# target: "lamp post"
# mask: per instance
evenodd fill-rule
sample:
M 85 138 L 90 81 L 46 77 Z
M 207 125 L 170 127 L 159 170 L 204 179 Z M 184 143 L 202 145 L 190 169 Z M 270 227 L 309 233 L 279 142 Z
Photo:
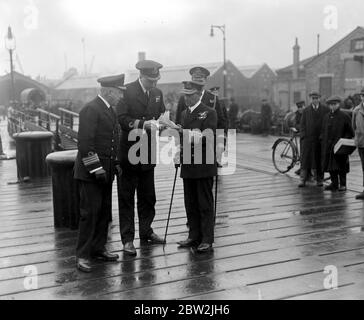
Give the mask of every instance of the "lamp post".
M 10 57 L 10 63 L 11 83 L 11 100 L 14 101 L 15 101 L 15 91 L 14 72 L 13 57 L 13 53 L 16 48 L 16 42 L 14 36 L 13 36 L 11 27 L 9 25 L 7 35 L 5 38 L 5 48 L 9 51 Z
M 226 29 L 225 25 L 211 25 L 211 31 L 210 36 L 213 37 L 214 35 L 214 28 L 216 28 L 220 30 L 222 32 L 223 36 L 223 76 L 224 76 L 223 90 L 224 98 L 228 97 L 227 96 L 227 77 L 226 58 Z

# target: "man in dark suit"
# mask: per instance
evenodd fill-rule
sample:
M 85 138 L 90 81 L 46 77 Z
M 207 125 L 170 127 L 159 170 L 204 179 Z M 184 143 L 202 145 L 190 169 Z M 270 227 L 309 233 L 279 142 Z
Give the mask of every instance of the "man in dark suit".
M 154 177 L 155 159 L 156 159 L 157 119 L 165 112 L 165 108 L 162 92 L 155 87 L 160 77 L 161 64 L 150 60 L 145 60 L 138 63 L 135 67 L 141 72 L 138 80 L 127 85 L 124 100 L 118 107 L 118 118 L 122 129 L 120 149 L 120 155 L 122 174 L 118 181 L 119 212 L 120 220 L 120 231 L 125 253 L 129 255 L 136 256 L 136 251 L 134 244 L 135 233 L 134 218 L 134 202 L 135 192 L 137 192 L 138 203 L 137 203 L 139 222 L 139 234 L 141 243 L 163 244 L 164 240 L 155 234 L 151 226 L 155 216 L 155 205 L 156 201 Z M 135 140 L 131 136 L 140 132 L 140 137 Z M 139 150 L 134 154 L 135 147 L 140 144 Z M 148 155 L 143 158 L 143 154 Z
M 322 168 L 321 153 L 321 143 L 320 138 L 324 116 L 330 111 L 329 108 L 321 104 L 319 100 L 320 94 L 317 92 L 310 93 L 311 103 L 308 107 L 303 110 L 300 126 L 301 148 L 301 182 L 298 187 L 305 187 L 308 178 L 309 170 L 313 169 L 318 187 L 322 187 L 324 175 Z
M 113 109 L 119 102 L 123 95 L 124 75 L 102 78 L 97 81 L 102 85 L 100 96 L 87 104 L 81 111 L 79 117 L 78 152 L 74 169 L 74 178 L 78 180 L 80 193 L 80 210 L 79 233 L 76 252 L 78 270 L 85 272 L 91 272 L 90 258 L 106 261 L 116 261 L 119 257 L 106 251 L 105 247 L 108 233 L 108 225 L 111 220 L 112 192 L 112 185 L 117 168 L 117 154 L 119 127 L 115 111 Z
M 182 114 L 181 123 L 183 128 L 183 132 L 181 144 L 182 148 L 181 165 L 181 178 L 183 179 L 185 208 L 189 225 L 189 234 L 188 239 L 177 243 L 182 247 L 197 247 L 197 252 L 203 253 L 211 251 L 214 240 L 214 205 L 212 189 L 213 187 L 213 177 L 217 175 L 217 168 L 215 148 L 215 134 L 217 127 L 217 115 L 215 110 L 203 104 L 200 100 L 203 88 L 200 84 L 193 81 L 185 81 L 182 92 L 185 96 L 185 100 L 188 107 Z
M 205 68 L 198 66 L 190 69 L 191 80 L 202 85 L 202 90 L 200 100 L 203 104 L 216 110 L 218 121 L 217 128 L 221 130 L 225 130 L 223 134 L 218 134 L 217 139 L 217 159 L 221 159 L 221 156 L 224 151 L 225 146 L 224 141 L 228 128 L 228 121 L 226 112 L 226 108 L 222 105 L 217 95 L 208 90 L 204 90 L 204 87 L 207 83 L 207 79 L 210 75 L 210 72 Z M 181 124 L 181 116 L 183 111 L 187 109 L 187 106 L 185 102 L 185 96 L 183 95 L 179 98 L 176 115 L 176 124 Z

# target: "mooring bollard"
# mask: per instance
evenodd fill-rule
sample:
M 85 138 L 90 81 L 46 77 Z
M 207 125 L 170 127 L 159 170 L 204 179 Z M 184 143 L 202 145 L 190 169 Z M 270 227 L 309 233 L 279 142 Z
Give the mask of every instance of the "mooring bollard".
M 54 214 L 54 226 L 57 228 L 64 228 L 77 229 L 79 218 L 79 195 L 77 182 L 73 177 L 73 168 L 77 154 L 77 150 L 57 152 L 48 155 L 46 159 L 47 164 L 50 166 L 52 175 L 53 204 Z
M 34 178 L 50 177 L 50 171 L 45 161 L 47 155 L 52 152 L 52 144 L 53 134 L 50 132 L 31 131 L 33 132 L 24 132 L 15 134 L 13 137 L 16 142 L 16 160 L 18 172 L 18 179 L 22 181 L 25 177 Z

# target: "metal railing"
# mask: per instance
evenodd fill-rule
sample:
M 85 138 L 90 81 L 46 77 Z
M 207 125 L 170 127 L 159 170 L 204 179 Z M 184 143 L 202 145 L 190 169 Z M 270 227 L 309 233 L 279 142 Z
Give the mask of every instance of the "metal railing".
M 61 117 L 55 114 L 49 112 L 39 108 L 37 110 L 38 114 L 39 112 L 37 124 L 41 127 L 56 134 L 58 134 L 59 130 L 59 123 L 61 119 Z
M 76 132 L 78 132 L 79 120 L 79 114 L 68 110 L 63 108 L 59 108 L 59 109 L 61 116 L 60 115 L 62 125 L 67 127 Z

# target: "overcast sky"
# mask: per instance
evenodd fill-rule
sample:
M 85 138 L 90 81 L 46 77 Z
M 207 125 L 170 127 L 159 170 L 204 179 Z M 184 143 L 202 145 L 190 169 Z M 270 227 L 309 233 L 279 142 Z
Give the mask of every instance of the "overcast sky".
M 157 60 L 166 66 L 222 61 L 222 33 L 217 29 L 214 38 L 210 37 L 210 25 L 226 25 L 227 47 L 227 57 L 236 65 L 251 65 L 265 62 L 275 69 L 292 63 L 292 47 L 297 36 L 301 47 L 301 59 L 316 54 L 316 41 L 318 32 L 321 37 L 321 50 L 326 49 L 359 25 L 364 25 L 363 15 L 364 9 L 364 0 L 228 0 L 58 0 L 0 0 L 0 34 L 3 40 L 6 35 L 8 25 L 12 26 L 16 38 L 17 46 L 16 52 L 23 67 L 25 74 L 33 76 L 41 75 L 51 78 L 60 78 L 66 67 L 76 67 L 79 71 L 83 71 L 83 61 L 82 38 L 85 38 L 86 54 L 86 61 L 89 67 L 94 56 L 93 73 L 118 73 L 135 67 L 138 51 L 145 51 L 149 59 Z M 9 55 L 2 40 L 0 44 L 0 76 L 9 70 Z M 20 70 L 18 62 L 15 70 Z M 334 16 L 337 11 L 337 22 Z

